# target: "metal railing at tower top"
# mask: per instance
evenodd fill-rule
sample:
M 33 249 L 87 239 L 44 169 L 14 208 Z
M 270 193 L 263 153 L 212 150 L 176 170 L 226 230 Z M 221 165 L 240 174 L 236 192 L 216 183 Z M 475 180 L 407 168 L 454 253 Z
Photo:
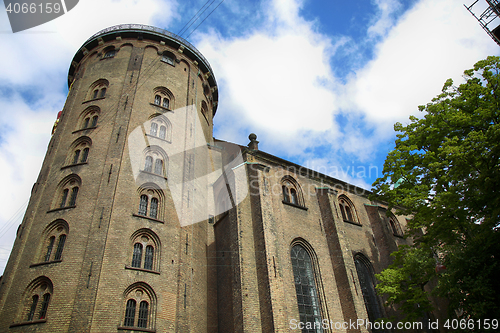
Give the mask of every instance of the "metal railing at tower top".
M 89 38 L 84 44 L 85 45 L 94 39 L 98 37 L 106 34 L 112 32 L 120 30 L 143 31 L 147 31 L 152 32 L 166 36 L 176 40 L 181 43 L 186 47 L 187 47 L 201 59 L 212 73 L 213 76 L 213 71 L 208 61 L 193 45 L 183 38 L 175 34 L 164 29 L 159 28 L 147 25 L 139 24 L 122 24 L 120 25 L 112 26 L 102 30 L 96 33 Z
M 473 6 L 477 4 L 479 0 L 477 0 L 469 6 L 464 5 L 469 12 L 475 17 L 481 26 L 494 41 L 500 46 L 500 0 L 485 0 L 486 4 L 482 3 L 483 7 L 479 9 L 480 15 L 476 15 L 472 9 Z M 493 29 L 489 28 L 493 25 Z

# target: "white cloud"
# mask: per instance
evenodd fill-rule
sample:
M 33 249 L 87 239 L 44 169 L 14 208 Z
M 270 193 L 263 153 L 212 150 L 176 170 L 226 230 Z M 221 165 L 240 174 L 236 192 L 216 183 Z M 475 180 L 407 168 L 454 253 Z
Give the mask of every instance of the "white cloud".
M 405 121 L 410 114 L 416 114 L 418 105 L 425 104 L 440 92 L 445 80 L 450 77 L 459 80 L 464 70 L 472 67 L 475 62 L 491 54 L 498 54 L 498 46 L 492 41 L 460 3 L 453 0 L 423 0 L 401 18 L 388 35 L 377 47 L 375 58 L 351 78 L 348 97 L 352 103 L 351 107 L 364 113 L 369 121 L 381 126 L 383 132 L 396 121 Z

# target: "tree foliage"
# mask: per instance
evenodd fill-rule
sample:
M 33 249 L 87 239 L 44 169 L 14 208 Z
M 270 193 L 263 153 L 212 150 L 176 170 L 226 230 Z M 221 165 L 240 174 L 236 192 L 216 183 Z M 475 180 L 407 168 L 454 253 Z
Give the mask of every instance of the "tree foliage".
M 406 234 L 414 239 L 413 247 L 402 247 L 393 255 L 394 263 L 376 277 L 381 281 L 377 289 L 388 296 L 388 303 L 400 305 L 409 320 L 423 315 L 431 306 L 423 290 L 432 288 L 434 294 L 449 299 L 449 310 L 458 310 L 461 318 L 500 318 L 500 137 L 500 57 L 490 57 L 476 63 L 473 68 L 464 72 L 465 83 L 455 87 L 451 79 L 447 80 L 440 94 L 425 106 L 419 106 L 419 110 L 425 114 L 422 118 L 411 116 L 408 126 L 397 122 L 393 128 L 398 132 L 394 150 L 389 153 L 384 164 L 383 176 L 375 181 L 373 191 L 378 198 L 384 200 L 404 214 L 414 215 L 408 225 Z M 440 263 L 447 268 L 439 275 L 433 267 Z

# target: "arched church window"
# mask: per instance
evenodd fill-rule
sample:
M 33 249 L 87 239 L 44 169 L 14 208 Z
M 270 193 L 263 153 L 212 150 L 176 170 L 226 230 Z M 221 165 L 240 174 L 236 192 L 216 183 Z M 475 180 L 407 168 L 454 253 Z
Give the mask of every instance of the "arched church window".
M 368 316 L 369 321 L 373 323 L 377 319 L 382 317 L 380 307 L 376 293 L 374 281 L 371 266 L 367 258 L 360 254 L 357 254 L 354 259 L 359 282 L 362 292 L 363 298 Z
M 342 217 L 344 221 L 348 222 L 359 223 L 354 212 L 353 204 L 352 203 L 345 195 L 340 195 L 338 201 Z
M 295 285 L 300 321 L 306 325 L 310 322 L 312 326 L 317 325 L 318 329 L 303 329 L 302 332 L 322 332 L 321 325 L 321 311 L 320 302 L 316 285 L 316 277 L 311 256 L 304 246 L 301 244 L 295 244 L 291 250 L 291 258 Z

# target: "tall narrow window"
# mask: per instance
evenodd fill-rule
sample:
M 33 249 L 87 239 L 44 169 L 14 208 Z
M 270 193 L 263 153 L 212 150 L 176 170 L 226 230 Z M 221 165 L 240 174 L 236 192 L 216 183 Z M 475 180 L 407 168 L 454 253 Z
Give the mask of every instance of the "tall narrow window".
M 55 240 L 55 236 L 51 236 L 53 237 L 50 237 L 48 247 L 47 245 L 47 250 L 44 259 L 45 262 L 50 261 L 50 258 L 54 244 Z
M 293 188 L 291 188 L 290 191 L 290 195 L 291 203 L 298 205 L 296 204 L 298 204 L 297 193 L 295 189 Z
M 146 248 L 145 254 L 144 265 L 144 269 L 152 270 L 153 268 L 153 262 L 154 250 L 153 246 L 149 245 Z
M 319 299 L 317 292 L 313 267 L 310 255 L 302 245 L 298 244 L 292 247 L 291 254 L 291 258 L 295 284 L 300 320 L 305 325 L 310 322 L 311 327 L 318 327 L 318 329 L 303 329 L 303 332 L 322 332 L 321 325 L 321 317 Z
M 95 127 L 97 126 L 98 116 L 96 115 L 92 117 L 92 120 L 91 127 Z
M 159 134 L 159 138 L 161 139 L 165 139 L 166 137 L 166 128 L 165 126 L 161 126 L 160 129 Z
M 153 161 L 153 157 L 149 156 L 146 156 L 145 163 L 144 171 L 148 172 L 152 172 Z
M 136 307 L 136 301 L 132 299 L 127 300 L 125 315 L 124 326 L 128 327 L 132 327 L 134 326 Z
M 64 189 L 62 193 L 61 201 L 60 204 L 60 208 L 61 208 L 65 207 L 68 194 L 69 193 L 69 189 Z
M 106 97 L 105 96 L 107 88 L 106 90 L 106 88 L 102 88 L 100 92 L 100 98 Z
M 76 200 L 79 188 L 77 187 L 73 187 L 72 190 L 70 199 L 69 206 L 75 206 L 76 204 Z
M 98 95 L 99 90 L 97 88 L 95 91 L 94 89 L 93 95 L 93 99 L 96 99 Z
M 135 245 L 134 243 L 134 248 L 132 262 L 132 267 L 140 268 L 141 267 L 142 251 L 143 247 L 142 244 L 138 243 L 136 243 Z
M 369 268 L 365 262 L 365 260 L 362 260 L 359 256 L 355 258 L 355 264 L 358 277 L 361 288 L 364 301 L 369 320 L 373 323 L 377 319 L 382 317 L 380 308 L 375 290 L 375 286 L 373 280 L 372 275 Z
M 162 106 L 165 108 L 169 108 L 169 99 L 167 98 L 163 98 L 163 102 Z
M 44 319 L 46 318 L 47 310 L 49 305 L 50 297 L 51 297 L 50 293 L 47 293 L 43 295 L 43 298 L 39 315 L 39 319 Z
M 56 252 L 54 258 L 54 260 L 60 260 L 61 258 L 64 247 L 65 242 L 66 238 L 66 234 L 65 236 L 64 234 L 59 237 L 59 240 Z
M 151 123 L 150 134 L 152 136 L 157 136 L 158 124 L 153 122 Z
M 73 164 L 77 164 L 79 159 L 80 154 L 80 150 L 76 150 L 74 153 L 73 160 Z
M 147 327 L 148 307 L 148 303 L 145 301 L 141 301 L 140 304 L 139 310 L 138 321 L 137 326 L 142 328 L 146 328 Z
M 158 206 L 158 200 L 157 198 L 153 198 L 151 199 L 150 212 L 150 217 L 155 219 L 157 218 Z
M 140 200 L 139 210 L 138 214 L 140 215 L 144 215 L 145 216 L 147 212 L 148 200 L 148 196 L 146 195 L 141 195 Z
M 154 173 L 160 175 L 164 174 L 163 173 L 163 162 L 162 160 L 158 158 L 155 162 L 155 166 Z
M 155 97 L 154 104 L 159 105 L 161 104 L 161 96 L 159 95 L 155 95 Z
M 89 152 L 89 148 L 88 147 L 84 149 L 83 152 L 82 157 L 80 162 L 83 163 L 87 162 L 87 160 Z
M 32 298 L 32 300 L 29 312 L 28 313 L 27 321 L 32 321 L 34 317 L 35 312 L 38 304 L 39 296 L 37 295 L 33 295 Z
M 283 200 L 286 202 L 289 202 L 290 201 L 289 197 L 289 193 L 288 189 L 284 184 L 282 187 L 283 196 Z
M 358 223 L 353 213 L 353 209 L 349 199 L 348 200 L 346 196 L 343 195 L 339 197 L 338 201 L 340 208 L 341 213 L 343 221 Z

